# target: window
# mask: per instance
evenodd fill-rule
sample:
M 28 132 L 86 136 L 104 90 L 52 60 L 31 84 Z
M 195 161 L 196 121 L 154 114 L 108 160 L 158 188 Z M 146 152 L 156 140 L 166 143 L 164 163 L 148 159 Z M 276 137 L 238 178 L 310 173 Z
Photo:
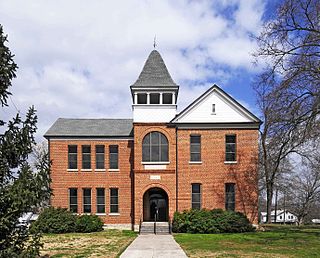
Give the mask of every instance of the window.
M 236 161 L 236 135 L 226 135 L 226 139 L 225 137 L 226 143 L 226 161 Z
M 150 93 L 150 104 L 160 104 L 160 94 L 158 93 Z
M 68 145 L 68 168 L 71 169 L 77 169 L 77 145 Z
M 105 213 L 105 189 L 103 188 L 97 188 L 96 190 L 97 206 L 97 213 Z
M 280 219 L 282 219 L 282 216 L 280 216 Z
M 192 185 L 192 209 L 201 209 L 201 185 L 197 183 L 193 184 Z
M 139 93 L 141 94 L 138 94 L 138 104 L 147 104 L 147 94 L 143 93 Z
M 86 213 L 91 213 L 91 189 L 89 188 L 84 188 L 83 191 L 83 212 Z
M 85 169 L 91 169 L 91 146 L 87 145 L 82 145 L 82 168 Z
M 159 132 L 151 132 L 144 137 L 142 147 L 142 161 L 147 162 L 165 162 L 169 161 L 168 156 L 168 141 L 165 135 Z
M 234 211 L 235 209 L 235 184 L 233 183 L 226 183 L 225 186 L 225 209 L 228 210 Z
M 109 148 L 109 163 L 110 169 L 118 169 L 118 145 L 110 145 Z
M 170 93 L 164 93 L 162 94 L 163 96 L 163 101 L 162 99 L 163 104 L 173 104 L 172 98 L 172 94 Z
M 212 114 L 215 114 L 216 113 L 216 109 L 215 104 L 212 104 Z
M 96 168 L 99 169 L 104 169 L 105 167 L 105 146 L 103 145 L 96 145 Z
M 190 161 L 196 162 L 201 161 L 201 136 L 199 135 L 191 135 L 190 138 Z
M 110 188 L 110 213 L 117 213 L 119 212 L 118 195 L 118 188 Z
M 78 195 L 77 194 L 77 188 L 69 188 L 69 210 L 74 213 L 77 213 L 78 211 L 78 204 L 77 199 Z

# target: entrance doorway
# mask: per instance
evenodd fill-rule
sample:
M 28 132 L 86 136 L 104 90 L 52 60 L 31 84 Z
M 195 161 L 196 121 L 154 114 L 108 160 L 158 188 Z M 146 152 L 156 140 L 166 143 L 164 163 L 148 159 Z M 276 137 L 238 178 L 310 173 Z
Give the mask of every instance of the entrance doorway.
M 154 221 L 156 216 L 157 221 L 168 221 L 168 195 L 163 189 L 155 187 L 156 188 L 151 188 L 145 192 L 144 196 L 143 197 L 143 221 Z

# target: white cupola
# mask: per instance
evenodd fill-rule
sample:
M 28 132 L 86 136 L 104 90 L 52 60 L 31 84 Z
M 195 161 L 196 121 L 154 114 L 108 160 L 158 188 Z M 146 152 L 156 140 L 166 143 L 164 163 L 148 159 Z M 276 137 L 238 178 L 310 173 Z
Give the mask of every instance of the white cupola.
M 150 54 L 136 82 L 130 86 L 133 100 L 132 110 L 133 108 L 133 122 L 143 123 L 162 122 L 170 122 L 175 117 L 177 108 L 177 100 L 179 87 L 172 79 L 161 56 L 157 50 L 153 50 Z

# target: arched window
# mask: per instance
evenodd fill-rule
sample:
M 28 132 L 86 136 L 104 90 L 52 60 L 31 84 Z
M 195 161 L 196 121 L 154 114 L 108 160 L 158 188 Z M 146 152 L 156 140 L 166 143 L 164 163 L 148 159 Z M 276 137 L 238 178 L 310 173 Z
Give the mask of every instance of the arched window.
M 142 145 L 142 161 L 147 162 L 164 162 L 169 161 L 168 154 L 168 141 L 165 135 L 159 132 L 150 132 L 144 137 Z

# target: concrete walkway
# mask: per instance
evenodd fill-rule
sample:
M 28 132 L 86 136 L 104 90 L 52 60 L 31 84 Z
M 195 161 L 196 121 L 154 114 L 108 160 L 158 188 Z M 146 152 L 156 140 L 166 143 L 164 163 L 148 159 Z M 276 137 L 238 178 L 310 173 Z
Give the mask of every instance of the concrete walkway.
M 187 257 L 183 250 L 177 243 L 174 239 L 172 235 L 159 235 L 150 234 L 146 235 L 139 235 L 128 247 L 122 254 L 119 258 L 152 258 L 161 258 L 165 257 L 178 258 L 185 258 Z

